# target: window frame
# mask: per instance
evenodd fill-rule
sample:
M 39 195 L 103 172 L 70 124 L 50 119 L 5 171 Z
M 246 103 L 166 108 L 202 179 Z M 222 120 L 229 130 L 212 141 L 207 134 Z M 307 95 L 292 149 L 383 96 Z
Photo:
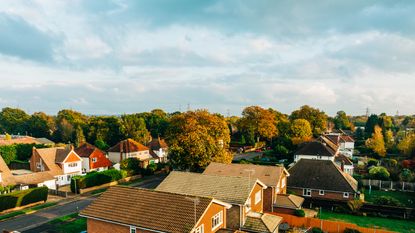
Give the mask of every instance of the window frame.
M 303 190 L 303 196 L 310 197 L 311 197 L 312 192 L 311 189 L 305 188 Z
M 132 226 L 130 226 L 130 233 L 137 233 L 137 228 Z
M 93 157 L 92 159 L 92 163 L 96 163 L 98 161 L 96 157 Z
M 325 191 L 323 190 L 319 190 L 319 194 L 320 196 L 324 196 L 325 195 Z
M 204 233 L 204 224 L 201 224 L 200 226 L 195 229 L 194 233 Z
M 349 192 L 343 192 L 343 198 L 349 198 L 350 196 Z
M 255 193 L 255 204 L 257 204 L 261 202 L 262 198 L 262 193 L 260 189 L 259 191 Z
M 211 219 L 211 224 L 212 222 L 211 228 L 212 226 L 212 231 L 213 231 L 219 228 L 223 223 L 223 212 L 221 209 L 221 211 L 215 214 Z

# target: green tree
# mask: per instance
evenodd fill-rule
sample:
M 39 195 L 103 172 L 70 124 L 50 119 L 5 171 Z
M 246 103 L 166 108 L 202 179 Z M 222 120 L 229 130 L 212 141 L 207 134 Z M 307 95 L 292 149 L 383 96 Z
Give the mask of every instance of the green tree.
M 351 122 L 350 122 L 348 117 L 344 111 L 338 111 L 336 116 L 335 116 L 333 120 L 336 129 L 351 129 Z
M 28 121 L 28 122 L 27 126 L 29 134 L 33 136 L 34 137 L 41 137 L 50 138 L 55 130 L 55 120 L 53 117 L 46 114 L 42 112 L 37 112 L 32 115 Z
M 406 182 L 410 182 L 414 180 L 414 174 L 411 170 L 404 168 L 401 172 L 399 176 L 400 180 Z
M 230 133 L 226 121 L 223 116 L 216 114 L 212 114 L 205 110 L 198 110 L 174 115 L 171 119 L 166 138 L 169 145 L 169 154 L 170 162 L 175 169 L 197 171 L 205 167 L 212 161 L 216 162 L 229 163 L 232 161 L 232 156 L 228 150 L 230 139 Z
M 389 179 L 390 175 L 390 174 L 386 168 L 381 166 L 377 166 L 375 167 L 374 167 L 369 170 L 369 174 L 372 179 L 387 180 Z
M 303 119 L 296 119 L 292 121 L 291 128 L 290 132 L 291 138 L 294 144 L 298 144 L 302 142 L 310 140 L 312 137 L 312 131 L 310 123 L 307 120 Z
M 134 140 L 143 144 L 147 144 L 150 140 L 150 134 L 147 129 L 146 126 L 145 122 L 143 118 L 136 114 L 131 114 L 127 115 L 122 115 L 120 120 L 121 126 L 121 131 L 123 134 L 125 138 L 131 138 Z
M 82 129 L 80 125 L 78 125 L 75 131 L 75 146 L 78 147 L 84 143 L 86 142 L 86 140 Z
M 310 123 L 313 135 L 317 136 L 321 134 L 326 130 L 328 117 L 324 112 L 319 110 L 320 109 L 313 108 L 307 105 L 304 105 L 298 110 L 293 111 L 290 116 L 290 120 L 300 119 L 304 119 L 308 121 Z
M 91 143 L 95 143 L 98 139 L 108 145 L 114 145 L 120 141 L 125 138 L 121 132 L 121 128 L 120 119 L 114 116 L 95 116 L 89 118 L 88 123 L 86 134 L 87 136 L 87 141 Z
M 382 129 L 378 126 L 376 125 L 374 129 L 374 134 L 373 132 L 372 137 L 366 140 L 366 146 L 371 149 L 378 155 L 382 157 L 383 157 L 386 155 L 386 151 L 385 144 L 382 132 Z
M 374 114 L 373 114 L 371 115 L 370 115 L 365 125 L 365 132 L 368 138 L 369 137 L 374 133 L 374 131 L 376 125 L 379 126 L 380 124 L 380 120 L 378 116 Z
M 1 131 L 6 132 L 10 134 L 26 134 L 27 132 L 27 121 L 28 121 L 30 117 L 27 113 L 20 109 L 16 108 L 11 108 L 7 107 L 2 109 L 0 113 L 0 127 Z
M 94 143 L 95 146 L 101 150 L 105 151 L 106 150 L 109 148 L 109 145 L 104 142 L 103 140 L 99 139 L 97 139 Z
M 79 112 L 72 110 L 65 109 L 60 111 L 59 111 L 56 118 L 56 130 L 54 134 L 54 137 L 56 141 L 65 142 L 74 142 L 76 137 L 76 132 L 75 131 L 79 125 L 83 129 L 87 123 L 88 117 Z

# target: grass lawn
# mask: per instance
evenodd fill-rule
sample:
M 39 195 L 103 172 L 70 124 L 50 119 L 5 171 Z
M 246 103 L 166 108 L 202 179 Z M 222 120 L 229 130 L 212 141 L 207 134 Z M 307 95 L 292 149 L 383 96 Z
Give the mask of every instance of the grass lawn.
M 369 190 L 367 188 L 364 193 L 365 197 L 365 201 L 369 202 L 373 202 L 374 199 L 381 196 L 387 196 L 392 197 L 396 199 L 406 207 L 415 208 L 415 194 L 410 192 L 393 191 L 371 190 L 371 194 L 369 194 Z
M 51 202 L 43 204 L 42 204 L 29 208 L 12 212 L 5 214 L 0 216 L 0 221 L 16 216 L 25 214 L 35 212 L 35 211 L 43 209 L 48 207 L 53 206 L 57 204 L 57 202 Z
M 87 226 L 86 225 L 86 218 L 79 217 L 77 212 L 73 214 L 54 219 L 48 223 L 49 224 L 51 229 L 55 229 L 57 232 L 64 233 L 78 233 L 82 231 L 86 230 Z
M 352 223 L 364 227 L 368 227 L 372 228 L 375 226 L 389 230 L 399 232 L 415 233 L 415 221 L 404 220 L 400 220 L 387 218 L 374 217 L 366 216 L 359 216 L 347 214 L 343 214 L 327 211 L 323 211 L 321 215 L 322 219 L 341 221 Z

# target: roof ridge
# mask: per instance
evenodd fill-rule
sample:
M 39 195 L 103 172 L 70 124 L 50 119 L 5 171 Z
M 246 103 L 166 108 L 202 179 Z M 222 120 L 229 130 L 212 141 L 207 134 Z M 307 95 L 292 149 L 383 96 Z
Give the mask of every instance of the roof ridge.
M 138 187 L 134 187 L 121 185 L 117 185 L 110 188 L 112 188 L 116 187 L 117 188 L 121 188 L 135 190 L 139 190 L 151 192 L 158 193 L 162 193 L 171 194 L 175 196 L 178 196 L 191 197 L 203 198 L 215 200 L 218 200 L 212 197 L 202 196 L 186 194 L 182 194 L 173 192 L 163 191 L 164 190 L 149 189 Z
M 330 160 L 328 160 L 332 162 L 329 164 L 332 164 L 342 176 L 348 184 L 352 189 L 352 190 L 357 191 L 350 182 L 348 178 L 345 176 L 348 175 L 348 174 L 342 171 L 333 161 Z M 351 178 L 353 178 L 352 176 Z

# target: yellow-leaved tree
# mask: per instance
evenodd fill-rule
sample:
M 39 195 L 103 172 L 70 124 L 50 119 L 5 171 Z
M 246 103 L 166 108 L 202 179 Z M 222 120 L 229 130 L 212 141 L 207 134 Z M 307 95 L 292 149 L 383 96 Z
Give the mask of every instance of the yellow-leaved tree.
M 367 147 L 371 149 L 377 154 L 382 157 L 383 157 L 386 155 L 386 151 L 384 139 L 382 132 L 382 128 L 375 124 L 374 131 L 371 138 L 367 139 L 365 143 Z

